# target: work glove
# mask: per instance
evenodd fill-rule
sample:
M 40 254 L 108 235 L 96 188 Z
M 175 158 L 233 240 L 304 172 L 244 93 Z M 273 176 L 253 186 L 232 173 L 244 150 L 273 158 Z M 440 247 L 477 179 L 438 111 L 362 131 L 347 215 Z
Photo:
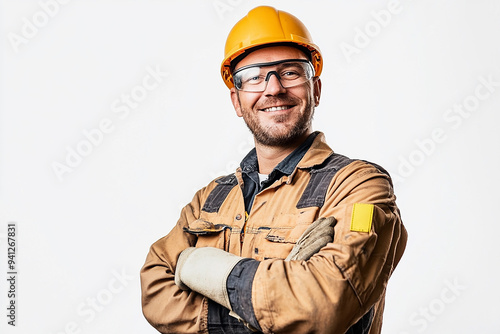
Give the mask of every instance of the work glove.
M 334 233 L 334 227 L 336 223 L 336 219 L 332 216 L 327 218 L 321 218 L 315 221 L 306 229 L 297 242 L 290 253 L 284 261 L 297 260 L 307 260 L 324 246 L 333 241 Z
M 216 248 L 210 247 L 194 248 L 196 247 L 190 247 L 182 251 L 179 255 L 175 271 L 175 283 L 180 289 L 185 290 L 190 289 L 203 295 L 232 311 L 226 285 L 227 279 L 235 265 L 243 259 L 243 258 Z

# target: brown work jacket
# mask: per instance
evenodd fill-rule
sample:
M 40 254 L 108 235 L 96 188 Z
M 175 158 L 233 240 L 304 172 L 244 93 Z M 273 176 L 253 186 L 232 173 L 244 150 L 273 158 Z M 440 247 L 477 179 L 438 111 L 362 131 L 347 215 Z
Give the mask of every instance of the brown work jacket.
M 356 159 L 338 170 L 330 181 L 321 206 L 297 206 L 311 178 L 311 168 L 321 164 L 334 153 L 325 142 L 324 135 L 320 133 L 290 176 L 284 176 L 256 195 L 250 215 L 246 218 L 242 189 L 241 169 L 235 173 L 238 184 L 230 189 L 217 211 L 203 209 L 208 196 L 218 184 L 215 180 L 196 193 L 191 203 L 184 207 L 179 220 L 170 233 L 153 244 L 141 272 L 142 300 L 143 312 L 149 323 L 162 333 L 207 333 L 208 302 L 204 296 L 192 291 L 182 291 L 174 283 L 174 274 L 178 255 L 188 247 L 216 247 L 237 255 L 261 261 L 254 278 L 252 289 L 252 303 L 256 318 L 264 333 L 343 333 L 373 308 L 374 316 L 369 334 L 380 333 L 387 283 L 402 255 L 406 244 L 407 234 L 401 220 L 390 178 L 373 165 Z M 307 227 L 318 218 L 332 216 L 336 219 L 334 240 L 306 261 L 284 261 L 298 239 Z M 361 214 L 353 212 L 353 207 L 363 209 Z

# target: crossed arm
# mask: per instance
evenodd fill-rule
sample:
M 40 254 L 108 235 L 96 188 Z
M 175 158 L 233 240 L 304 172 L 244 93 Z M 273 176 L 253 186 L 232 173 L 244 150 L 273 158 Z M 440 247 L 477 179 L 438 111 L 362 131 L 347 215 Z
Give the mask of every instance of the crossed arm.
M 383 296 L 388 279 L 401 256 L 406 242 L 406 233 L 401 223 L 390 185 L 387 179 L 376 173 L 359 173 L 350 189 L 342 196 L 328 198 L 325 204 L 324 216 L 337 218 L 334 240 L 329 243 L 307 260 L 266 260 L 259 262 L 252 281 L 250 296 L 253 315 L 264 333 L 289 333 L 292 327 L 295 332 L 344 332 L 375 305 Z M 150 323 L 162 333 L 199 333 L 208 332 L 207 323 L 208 304 L 206 296 L 196 291 L 199 278 L 192 279 L 190 290 L 182 290 L 174 281 L 180 253 L 196 244 L 196 237 L 186 233 L 182 230 L 186 223 L 199 217 L 201 191 L 195 197 L 192 203 L 183 209 L 182 217 L 176 227 L 166 236 L 153 245 L 141 273 L 143 296 L 143 312 Z M 353 204 L 361 202 L 373 204 L 373 221 L 370 232 L 352 231 L 350 223 Z M 206 276 L 211 270 L 199 270 L 200 277 Z M 177 281 L 183 281 L 181 274 Z M 252 321 L 241 315 L 245 321 Z M 248 292 L 240 294 L 248 296 Z

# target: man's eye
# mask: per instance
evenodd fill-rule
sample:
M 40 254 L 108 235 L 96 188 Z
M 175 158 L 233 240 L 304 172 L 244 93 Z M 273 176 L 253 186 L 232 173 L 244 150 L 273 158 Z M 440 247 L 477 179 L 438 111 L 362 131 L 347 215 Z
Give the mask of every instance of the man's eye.
M 291 79 L 299 77 L 300 75 L 298 72 L 294 71 L 287 71 L 281 74 L 282 79 L 283 78 L 287 78 L 288 79 L 293 78 Z
M 250 77 L 245 80 L 246 83 L 255 83 L 259 82 L 263 80 L 262 76 L 252 76 L 254 77 Z

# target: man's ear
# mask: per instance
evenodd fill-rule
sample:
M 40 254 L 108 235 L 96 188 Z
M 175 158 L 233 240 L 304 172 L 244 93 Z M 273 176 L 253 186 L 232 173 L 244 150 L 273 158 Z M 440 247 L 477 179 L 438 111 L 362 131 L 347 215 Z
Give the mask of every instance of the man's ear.
M 239 103 L 238 93 L 236 89 L 236 88 L 232 87 L 230 91 L 231 101 L 236 112 L 237 116 L 241 117 L 243 116 L 241 110 L 240 101 Z
M 321 85 L 321 80 L 319 77 L 315 77 L 314 80 L 313 89 L 314 87 L 314 93 L 313 91 L 315 104 L 316 108 L 318 106 L 320 101 L 322 84 Z

